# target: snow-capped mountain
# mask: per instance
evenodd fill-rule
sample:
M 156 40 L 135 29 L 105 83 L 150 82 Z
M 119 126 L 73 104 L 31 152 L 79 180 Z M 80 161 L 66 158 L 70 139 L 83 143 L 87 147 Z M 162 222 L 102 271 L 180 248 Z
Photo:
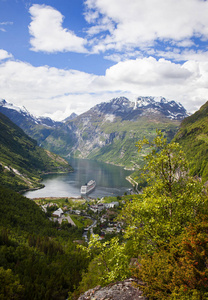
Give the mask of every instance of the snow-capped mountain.
M 159 112 L 163 114 L 167 117 L 174 120 L 181 120 L 188 116 L 189 115 L 185 109 L 180 103 L 173 100 L 169 101 L 167 100 L 163 97 L 138 97 L 135 103 L 135 110 L 142 109 L 152 109 L 156 111 L 154 112 Z
M 161 97 L 138 97 L 134 102 L 124 97 L 120 97 L 96 105 L 84 113 L 78 116 L 74 114 L 62 122 L 55 122 L 49 118 L 35 117 L 28 112 L 25 108 L 19 108 L 7 103 L 5 100 L 0 101 L 0 111 L 6 115 L 29 135 L 45 148 L 58 154 L 86 158 L 101 160 L 107 162 L 132 168 L 137 165 L 138 155 L 135 143 L 145 135 L 151 138 L 155 137 L 156 129 L 160 129 L 167 133 L 169 140 L 174 136 L 180 124 L 181 120 L 188 116 L 187 112 L 181 104 L 174 101 L 169 101 Z
M 86 112 L 80 115 L 73 120 L 65 123 L 74 127 L 74 133 L 76 136 L 76 141 L 73 146 L 71 153 L 81 158 L 91 158 L 120 165 L 124 165 L 133 168 L 137 159 L 138 155 L 135 145 L 137 141 L 147 135 L 152 138 L 156 135 L 156 129 L 160 129 L 167 132 L 169 140 L 173 137 L 181 121 L 188 115 L 184 107 L 180 104 L 174 101 L 169 101 L 164 98 L 148 97 L 138 97 L 134 102 L 124 97 L 120 97 L 96 105 Z
M 109 102 L 105 102 L 97 105 L 90 110 L 99 111 L 105 114 L 112 114 L 116 116 L 120 116 L 124 120 L 134 120 L 142 116 L 149 116 L 157 114 L 160 114 L 164 116 L 173 120 L 181 120 L 189 115 L 188 114 L 184 107 L 181 104 L 174 101 L 168 101 L 163 97 L 157 98 L 159 97 L 138 97 L 134 102 L 124 97 L 114 98 Z
M 56 122 L 51 119 L 47 117 L 36 117 L 29 112 L 24 106 L 22 107 L 16 106 L 11 103 L 5 102 L 7 101 L 3 99 L 1 100 L 0 101 L 0 112 L 1 112 L 8 117 L 15 123 L 19 126 L 21 127 L 21 123 L 30 122 L 36 124 L 52 127 L 56 126 L 61 122 Z

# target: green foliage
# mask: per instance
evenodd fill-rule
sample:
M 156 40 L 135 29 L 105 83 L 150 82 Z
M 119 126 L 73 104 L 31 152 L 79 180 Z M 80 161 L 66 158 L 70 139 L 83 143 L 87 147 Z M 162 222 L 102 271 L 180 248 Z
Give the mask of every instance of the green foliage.
M 1 300 L 16 299 L 22 299 L 22 298 L 24 294 L 24 288 L 20 283 L 18 276 L 15 276 L 12 271 L 11 269 L 5 270 L 1 267 L 0 268 L 0 298 Z
M 169 245 L 162 245 L 153 255 L 145 255 L 140 261 L 140 265 L 133 270 L 133 275 L 143 280 L 146 284 L 140 287 L 149 298 L 150 299 L 169 299 L 173 300 L 178 299 L 189 299 L 193 300 L 208 299 L 208 271 L 207 267 L 208 259 L 208 221 L 207 215 L 196 220 L 195 224 L 190 225 L 179 237 L 173 237 Z
M 190 163 L 190 169 L 191 175 L 195 176 L 196 175 L 202 177 L 203 181 L 208 180 L 208 101 L 200 108 L 201 109 L 189 117 L 183 120 L 180 129 L 176 135 L 174 140 L 180 144 L 185 152 Z
M 86 250 L 89 256 L 95 256 L 90 263 L 88 268 L 88 272 L 83 275 L 82 281 L 80 285 L 80 291 L 84 291 L 97 285 L 103 286 L 108 284 L 117 280 L 122 280 L 130 275 L 129 264 L 130 259 L 125 250 L 125 244 L 120 243 L 117 237 L 112 238 L 110 241 L 103 243 L 99 240 L 99 236 L 95 235 L 91 238 L 87 249 Z
M 207 261 L 207 223 L 200 223 L 198 218 L 208 207 L 207 191 L 201 182 L 190 177 L 188 171 L 188 164 L 181 148 L 178 143 L 173 142 L 168 144 L 162 133 L 158 131 L 156 137 L 150 141 L 145 138 L 137 143 L 139 152 L 145 145 L 144 156 L 146 164 L 143 170 L 143 177 L 147 185 L 140 194 L 126 197 L 127 201 L 122 210 L 119 218 L 126 225 L 124 239 L 120 242 L 118 237 L 103 243 L 96 238 L 92 239 L 86 251 L 91 255 L 92 259 L 88 268 L 88 272 L 84 273 L 80 288 L 81 292 L 97 285 L 105 285 L 116 280 L 121 280 L 129 276 L 129 263 L 131 257 L 138 257 L 138 265 L 132 269 L 132 275 L 146 283 L 140 287 L 150 299 L 189 299 L 193 300 L 206 299 L 208 286 Z M 188 227 L 191 222 L 193 227 Z
M 32 201 L 10 190 L 0 188 L 0 267 L 0 299 L 66 299 L 68 292 L 73 292 L 80 281 L 82 272 L 86 270 L 89 260 L 84 252 L 73 243 L 73 239 L 81 238 L 82 234 L 78 229 L 66 226 L 57 229 L 57 224 L 48 220 L 40 207 Z
M 88 226 L 92 225 L 93 221 L 90 219 L 83 216 L 80 216 L 71 214 L 70 216 L 71 218 L 74 222 L 78 228 L 86 228 Z
M 196 181 L 189 177 L 187 171 L 187 164 L 180 146 L 176 143 L 172 143 L 168 144 L 166 140 L 159 131 L 157 136 L 151 144 L 145 139 L 137 144 L 139 151 L 142 146 L 147 144 L 152 149 L 144 159 L 148 162 L 144 168 L 144 176 L 148 184 L 141 194 L 133 197 L 133 201 L 127 204 L 122 212 L 122 218 L 128 226 L 126 232 L 126 237 L 136 241 L 131 243 L 135 246 L 135 251 L 138 251 L 138 247 L 144 252 L 152 251 L 162 242 L 168 242 L 172 237 L 181 233 L 183 229 L 189 222 L 194 221 L 196 214 L 203 210 L 204 206 L 207 202 L 207 198 L 204 193 L 202 184 L 198 181 Z

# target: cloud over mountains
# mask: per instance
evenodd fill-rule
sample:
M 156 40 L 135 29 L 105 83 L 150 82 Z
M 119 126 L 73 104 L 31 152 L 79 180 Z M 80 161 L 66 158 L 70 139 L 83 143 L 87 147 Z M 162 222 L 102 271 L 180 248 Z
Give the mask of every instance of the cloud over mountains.
M 47 5 L 40 0 L 38 5 L 31 2 L 26 11 L 27 17 L 24 29 L 27 33 L 21 51 L 28 54 L 27 58 L 21 59 L 7 47 L 0 49 L 0 97 L 19 105 L 24 105 L 33 113 L 37 115 L 48 115 L 54 119 L 61 120 L 69 116 L 72 112 L 81 113 L 102 101 L 106 101 L 114 97 L 125 96 L 132 100 L 139 96 L 161 96 L 181 102 L 188 111 L 195 111 L 207 100 L 208 90 L 208 1 L 196 0 L 97 0 L 89 0 L 81 1 L 80 20 L 77 21 L 77 27 L 72 25 L 75 18 L 68 14 L 68 9 L 60 10 L 52 5 L 52 0 L 48 0 Z M 15 22 L 10 17 L 0 24 L 0 34 L 10 37 L 5 28 L 14 28 Z M 61 60 L 66 53 L 74 56 L 68 56 L 64 67 L 55 66 L 53 60 Z M 103 72 L 97 72 L 99 65 L 103 65 Z M 78 67 L 74 68 L 70 67 L 72 61 Z M 30 62 L 30 54 L 34 61 Z

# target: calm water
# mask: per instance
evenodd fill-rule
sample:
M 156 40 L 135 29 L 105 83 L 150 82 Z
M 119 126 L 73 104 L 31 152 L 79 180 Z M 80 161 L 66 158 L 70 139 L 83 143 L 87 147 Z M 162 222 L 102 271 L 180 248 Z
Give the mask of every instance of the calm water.
M 27 192 L 23 195 L 29 198 L 42 197 L 76 197 L 80 196 L 80 191 L 81 185 L 83 185 L 92 179 L 96 180 L 96 187 L 94 191 L 90 194 L 90 197 L 116 196 L 121 195 L 128 191 L 132 187 L 130 183 L 124 178 L 133 172 L 124 170 L 123 168 L 99 162 L 89 160 L 71 159 L 70 158 L 69 162 L 74 169 L 73 173 L 64 174 L 60 175 L 49 175 L 45 176 L 42 182 L 45 186 L 44 188 L 39 190 Z

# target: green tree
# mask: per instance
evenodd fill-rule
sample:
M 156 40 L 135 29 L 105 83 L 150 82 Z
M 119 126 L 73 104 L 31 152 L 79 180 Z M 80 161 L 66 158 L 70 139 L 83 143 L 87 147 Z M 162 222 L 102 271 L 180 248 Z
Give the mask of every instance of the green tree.
M 88 253 L 88 255 L 94 257 L 90 263 L 88 268 L 88 272 L 84 274 L 80 287 L 80 291 L 84 291 L 97 285 L 101 285 L 103 286 L 117 280 L 122 280 L 126 278 L 130 275 L 129 262 L 130 259 L 128 255 L 125 250 L 125 244 L 121 244 L 116 236 L 110 240 L 104 243 L 100 242 L 98 234 L 91 237 L 90 242 L 87 249 L 85 249 Z
M 179 145 L 173 142 L 169 144 L 160 131 L 158 131 L 156 138 L 151 142 L 144 138 L 143 140 L 138 142 L 137 145 L 139 152 L 143 146 L 149 146 L 149 154 L 145 156 L 146 163 L 143 174 L 148 183 L 147 187 L 143 189 L 142 193 L 133 197 L 133 201 L 127 204 L 124 208 L 121 214 L 121 218 L 127 223 L 126 238 L 130 239 L 136 254 L 139 250 L 145 252 L 152 251 L 162 243 L 167 243 L 172 237 L 180 234 L 185 226 L 190 222 L 194 220 L 198 212 L 202 211 L 207 200 L 203 187 L 199 180 L 195 180 L 188 175 L 188 165 L 183 152 Z
M 169 299 L 174 300 L 178 299 L 187 300 L 200 300 L 208 299 L 208 271 L 207 267 L 208 261 L 208 215 L 197 218 L 196 224 L 190 224 L 179 237 L 174 237 L 169 244 L 160 248 L 151 255 L 146 254 L 140 261 L 140 265 L 133 269 L 133 275 L 147 284 L 144 285 L 139 286 L 144 292 L 148 299 Z
M 168 299 L 199 300 L 207 298 L 200 298 L 207 288 L 207 273 L 206 246 L 197 252 L 193 259 L 188 257 L 188 253 L 182 245 L 182 237 L 190 222 L 195 226 L 198 216 L 207 208 L 208 200 L 207 193 L 204 187 L 199 180 L 191 178 L 188 171 L 188 164 L 182 150 L 178 144 L 173 142 L 170 145 L 159 130 L 154 140 L 150 142 L 145 138 L 137 143 L 138 150 L 141 151 L 142 147 L 146 146 L 148 153 L 145 157 L 146 165 L 143 171 L 143 175 L 147 183 L 147 185 L 140 194 L 132 196 L 132 201 L 127 202 L 122 210 L 119 218 L 123 221 L 126 226 L 124 238 L 126 242 L 120 243 L 117 237 L 105 243 L 101 243 L 96 237 L 92 239 L 87 249 L 92 259 L 89 265 L 88 272 L 84 274 L 81 284 L 81 290 L 83 291 L 98 285 L 105 285 L 116 280 L 121 280 L 129 276 L 129 263 L 131 257 L 138 257 L 139 263 L 133 275 L 145 282 L 144 290 L 150 299 Z M 182 280 L 187 277 L 190 282 L 189 299 L 185 293 L 186 283 Z M 207 241 L 206 235 L 200 239 L 200 234 L 195 243 Z M 197 280 L 199 277 L 202 281 L 204 290 L 200 290 Z M 182 276 L 180 276 L 180 268 L 183 268 Z M 196 268 L 191 268 L 194 262 Z M 198 267 L 202 262 L 202 266 L 199 270 Z
M 17 276 L 14 275 L 10 269 L 6 270 L 3 269 L 5 268 L 0 267 L 0 299 L 4 300 L 11 299 L 22 299 L 22 297 L 24 293 L 24 287 L 21 285 L 19 280 Z

